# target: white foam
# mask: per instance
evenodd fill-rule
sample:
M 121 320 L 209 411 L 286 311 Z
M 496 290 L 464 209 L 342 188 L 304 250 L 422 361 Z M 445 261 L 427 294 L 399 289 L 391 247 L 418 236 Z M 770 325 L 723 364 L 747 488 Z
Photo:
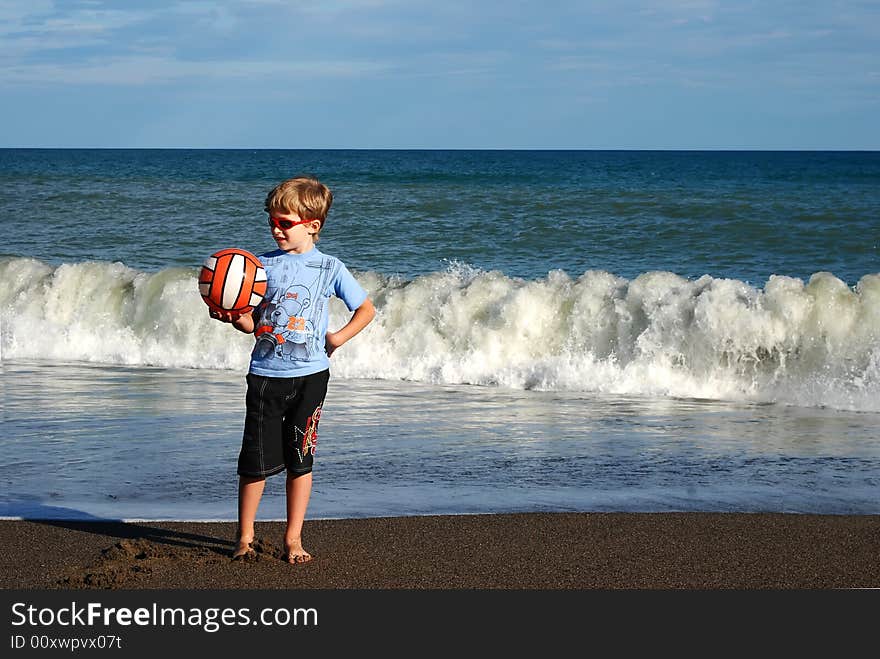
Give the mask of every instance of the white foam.
M 816 273 L 807 281 L 774 275 L 761 290 L 741 281 L 709 277 L 688 280 L 668 272 L 648 272 L 630 281 L 605 272 L 589 271 L 576 279 L 556 270 L 541 280 L 527 281 L 453 264 L 448 270 L 406 281 L 365 272 L 357 275 L 377 305 L 377 318 L 364 332 L 333 355 L 334 376 L 412 380 L 433 383 L 464 383 L 547 390 L 579 390 L 626 394 L 762 401 L 869 411 L 880 411 L 880 274 L 865 275 L 853 290 L 830 273 Z M 246 370 L 252 338 L 210 318 L 199 294 L 195 269 L 173 268 L 149 275 L 116 263 L 76 263 L 53 268 L 33 259 L 0 258 L 0 353 L 4 358 Z M 331 330 L 343 325 L 349 315 L 340 301 L 331 299 Z

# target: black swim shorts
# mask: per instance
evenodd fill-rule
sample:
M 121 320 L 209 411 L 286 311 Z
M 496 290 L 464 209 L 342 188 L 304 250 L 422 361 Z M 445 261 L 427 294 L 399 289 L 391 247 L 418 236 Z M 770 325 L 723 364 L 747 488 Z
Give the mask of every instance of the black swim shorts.
M 296 477 L 311 472 L 317 443 L 317 430 L 329 378 L 329 369 L 314 374 L 292 378 L 265 377 L 253 374 L 247 374 L 246 414 L 242 445 L 238 461 L 238 475 L 248 477 L 267 477 L 287 469 L 289 475 Z

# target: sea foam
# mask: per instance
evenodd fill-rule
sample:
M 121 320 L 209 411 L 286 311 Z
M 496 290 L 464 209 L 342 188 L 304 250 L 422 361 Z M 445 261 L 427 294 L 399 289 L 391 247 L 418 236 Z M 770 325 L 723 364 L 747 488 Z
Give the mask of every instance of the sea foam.
M 408 280 L 368 272 L 356 273 L 376 304 L 378 317 L 360 335 L 332 356 L 334 377 L 412 380 L 433 383 L 489 385 L 514 388 L 768 402 L 880 412 L 880 274 L 865 275 L 853 289 L 829 272 L 816 272 L 808 281 L 773 275 L 761 289 L 742 281 L 704 276 L 691 281 L 669 272 L 645 272 L 631 281 L 603 271 L 588 271 L 576 278 L 556 270 L 539 280 L 523 280 L 454 263 L 446 270 Z M 0 257 L 0 355 L 3 359 L 90 362 L 121 365 L 246 370 L 253 338 L 211 319 L 198 293 L 196 268 L 172 268 L 149 274 L 118 263 L 86 262 L 51 266 L 35 259 Z M 340 301 L 332 299 L 330 329 L 344 325 L 349 314 Z

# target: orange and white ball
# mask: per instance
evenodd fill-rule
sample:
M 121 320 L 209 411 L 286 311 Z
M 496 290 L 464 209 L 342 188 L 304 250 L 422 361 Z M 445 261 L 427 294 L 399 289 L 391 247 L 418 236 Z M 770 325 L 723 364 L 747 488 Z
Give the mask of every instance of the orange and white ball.
M 207 258 L 202 266 L 199 277 L 199 290 L 202 298 L 212 310 L 237 314 L 248 313 L 263 300 L 267 287 L 267 279 L 265 269 L 257 257 L 248 251 L 236 248 L 228 248 L 216 252 Z

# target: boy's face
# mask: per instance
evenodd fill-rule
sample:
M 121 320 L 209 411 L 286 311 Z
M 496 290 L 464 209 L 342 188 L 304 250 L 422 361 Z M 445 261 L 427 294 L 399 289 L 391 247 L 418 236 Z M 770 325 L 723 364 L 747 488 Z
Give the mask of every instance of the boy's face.
M 307 251 L 313 247 L 315 234 L 320 230 L 321 224 L 319 220 L 303 220 L 294 213 L 277 213 L 270 213 L 268 220 L 273 239 L 281 250 L 299 253 Z

